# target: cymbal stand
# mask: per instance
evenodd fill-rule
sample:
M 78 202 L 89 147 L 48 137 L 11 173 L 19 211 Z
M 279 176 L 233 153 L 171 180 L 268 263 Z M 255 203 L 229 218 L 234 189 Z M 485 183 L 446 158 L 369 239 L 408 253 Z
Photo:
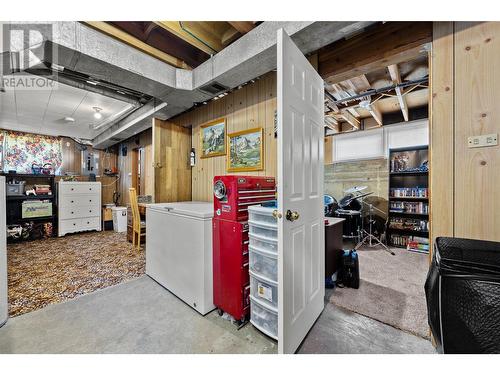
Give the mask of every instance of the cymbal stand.
M 388 252 L 392 255 L 396 254 L 391 250 L 375 236 L 372 233 L 372 227 L 373 223 L 372 218 L 373 208 L 374 210 L 373 204 L 368 204 L 369 210 L 369 231 L 367 232 L 364 228 L 360 230 L 360 237 L 362 237 L 361 241 L 355 246 L 355 250 L 358 250 L 362 245 L 366 243 L 370 248 L 380 245 L 384 250 Z M 363 200 L 361 204 L 366 204 Z

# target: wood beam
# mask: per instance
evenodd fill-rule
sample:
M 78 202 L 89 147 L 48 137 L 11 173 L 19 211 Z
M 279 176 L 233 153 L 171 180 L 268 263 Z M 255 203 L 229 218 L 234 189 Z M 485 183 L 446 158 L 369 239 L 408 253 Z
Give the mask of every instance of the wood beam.
M 155 21 L 156 24 L 161 27 L 199 49 L 211 55 L 223 49 L 222 41 L 214 37 L 211 33 L 207 33 L 202 27 L 199 27 L 192 23 L 183 22 L 183 27 L 179 21 Z
M 351 114 L 357 118 L 361 117 L 357 110 L 356 110 L 355 106 L 353 106 L 346 109 L 351 113 Z
M 236 40 L 241 34 L 237 30 L 232 27 L 231 27 L 226 30 L 222 36 L 221 41 L 224 47 Z
M 246 34 L 254 28 L 255 28 L 255 24 L 251 21 L 226 21 L 239 32 L 242 34 Z
M 370 104 L 368 108 L 367 109 L 372 116 L 378 124 L 379 126 L 383 126 L 382 115 L 377 105 L 378 104 Z
M 116 27 L 105 22 L 95 21 L 87 21 L 83 23 L 95 29 L 120 41 L 138 50 L 158 59 L 175 67 L 185 69 L 191 69 L 191 67 L 181 60 L 158 49 L 151 46 L 137 38 Z
M 407 105 L 405 96 L 403 94 L 403 89 L 397 86 L 395 89 L 398 101 L 400 107 L 405 121 L 409 121 L 408 107 Z M 402 83 L 401 76 L 397 64 L 393 64 L 388 66 L 389 73 L 392 80 L 394 84 L 398 84 Z
M 332 123 L 334 125 L 338 125 L 339 123 L 337 119 L 332 115 L 325 115 L 325 119 L 328 119 L 328 122 Z
M 319 50 L 319 74 L 329 83 L 336 83 L 380 69 L 384 68 L 389 65 L 399 63 L 410 60 L 427 53 L 424 44 L 431 42 L 432 38 L 432 22 L 387 22 L 383 24 L 378 24 L 370 29 L 350 39 L 344 39 L 333 43 Z
M 349 112 L 345 110 L 341 112 L 340 116 L 355 129 L 359 130 L 360 125 L 360 121 Z

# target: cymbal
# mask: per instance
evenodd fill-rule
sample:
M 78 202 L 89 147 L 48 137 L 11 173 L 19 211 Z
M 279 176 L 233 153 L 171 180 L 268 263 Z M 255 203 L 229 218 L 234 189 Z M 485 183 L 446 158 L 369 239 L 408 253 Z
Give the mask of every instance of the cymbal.
M 375 192 L 367 192 L 369 193 L 364 193 L 354 197 L 352 198 L 355 199 L 362 198 L 369 195 L 373 194 Z
M 368 186 L 355 186 L 353 187 L 348 189 L 343 192 L 347 193 L 356 193 L 361 191 L 367 189 Z

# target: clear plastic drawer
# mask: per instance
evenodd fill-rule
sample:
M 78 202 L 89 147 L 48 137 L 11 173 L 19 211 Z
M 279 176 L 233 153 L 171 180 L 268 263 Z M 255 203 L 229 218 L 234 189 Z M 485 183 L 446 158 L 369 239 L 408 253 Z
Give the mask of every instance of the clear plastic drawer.
M 266 306 L 262 304 L 252 296 L 250 296 L 251 300 L 250 313 L 250 321 L 254 326 L 265 334 L 276 340 L 278 335 L 278 312 L 273 310 Z
M 277 253 L 269 251 L 257 249 L 250 246 L 250 255 L 249 260 L 250 266 L 250 270 L 267 278 L 276 282 L 277 278 L 278 264 Z

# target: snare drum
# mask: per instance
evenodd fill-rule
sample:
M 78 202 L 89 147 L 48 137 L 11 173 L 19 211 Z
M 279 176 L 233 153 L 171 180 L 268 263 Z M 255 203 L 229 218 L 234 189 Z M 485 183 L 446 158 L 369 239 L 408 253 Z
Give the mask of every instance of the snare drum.
M 343 238 L 359 238 L 359 233 L 361 229 L 361 211 L 349 210 L 339 209 L 335 211 L 336 218 L 337 217 L 346 219 L 343 222 Z

